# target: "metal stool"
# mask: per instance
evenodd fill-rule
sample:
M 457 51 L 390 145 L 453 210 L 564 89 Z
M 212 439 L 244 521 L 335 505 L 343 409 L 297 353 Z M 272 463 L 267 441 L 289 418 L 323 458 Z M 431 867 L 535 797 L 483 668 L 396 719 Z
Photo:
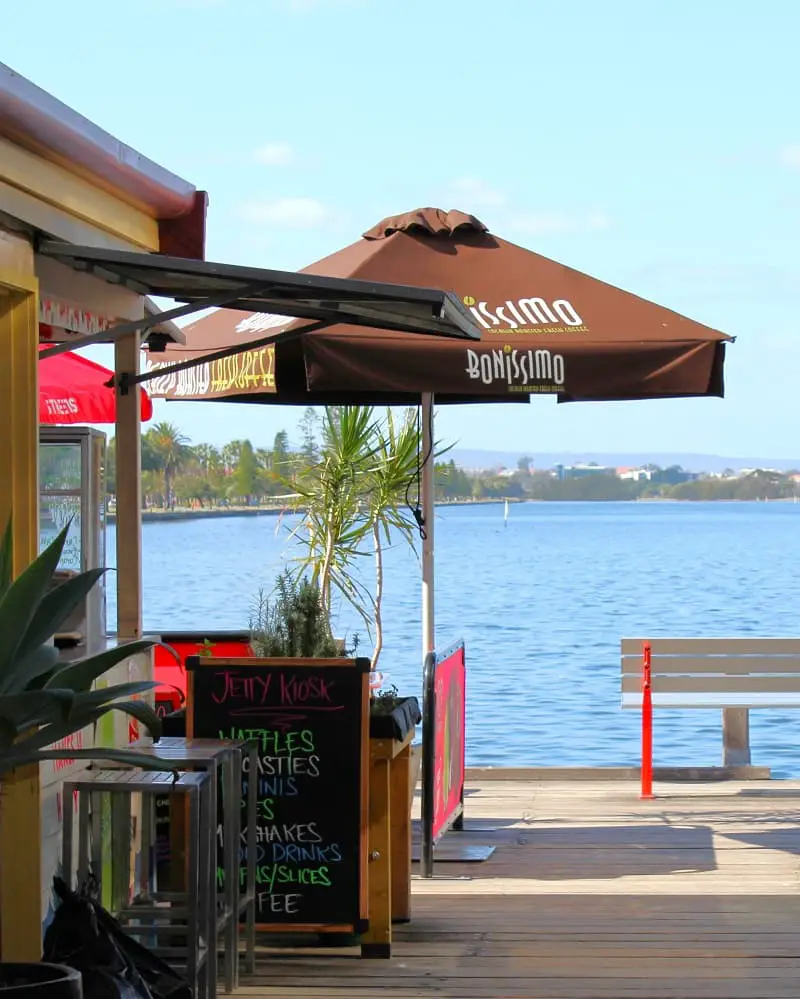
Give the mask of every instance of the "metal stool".
M 78 843 L 78 879 L 85 879 L 91 871 L 98 884 L 102 884 L 103 852 L 100 799 L 104 793 L 126 802 L 126 862 L 130 864 L 130 837 L 133 795 L 142 795 L 142 891 L 132 899 L 128 898 L 115 914 L 130 936 L 144 938 L 153 952 L 166 959 L 185 958 L 174 965 L 185 974 L 194 996 L 216 999 L 216 966 L 208 959 L 215 948 L 216 918 L 211 906 L 215 895 L 214 833 L 216 822 L 211 809 L 211 780 L 208 773 L 143 772 L 138 770 L 91 771 L 75 781 L 65 781 L 63 787 L 63 879 L 72 886 L 73 850 L 73 796 L 77 791 L 79 803 Z M 188 800 L 189 834 L 185 893 L 158 893 L 155 881 L 152 844 L 154 837 L 154 801 L 156 796 L 174 796 Z M 174 941 L 162 946 L 160 938 L 185 934 L 185 948 L 175 947 Z
M 240 916 L 245 915 L 246 970 L 250 974 L 255 974 L 256 915 L 257 801 L 258 745 L 254 740 L 222 740 L 199 738 L 167 737 L 154 744 L 140 739 L 129 747 L 177 769 L 207 772 L 211 779 L 211 814 L 217 816 L 217 791 L 218 773 L 222 779 L 222 817 L 224 834 L 223 873 L 223 891 L 216 909 L 216 933 L 224 933 L 224 980 L 226 994 L 234 991 L 239 985 L 239 950 Z M 248 772 L 257 776 L 248 781 L 246 836 L 246 883 L 243 891 L 240 884 L 240 861 L 242 834 L 242 760 L 245 753 L 248 758 Z M 216 948 L 209 958 L 212 973 L 216 975 Z M 217 857 L 215 852 L 212 856 L 212 865 Z

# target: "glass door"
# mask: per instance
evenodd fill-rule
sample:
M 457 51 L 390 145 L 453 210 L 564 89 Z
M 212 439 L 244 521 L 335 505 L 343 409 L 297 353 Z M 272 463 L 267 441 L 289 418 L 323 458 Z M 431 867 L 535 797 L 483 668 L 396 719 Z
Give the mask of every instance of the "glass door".
M 105 484 L 105 435 L 99 431 L 78 427 L 41 427 L 40 432 L 40 550 L 44 549 L 65 527 L 69 529 L 58 569 L 58 579 L 63 579 L 70 575 L 105 566 L 106 489 Z M 104 646 L 106 638 L 105 585 L 102 578 L 93 588 L 82 607 L 78 609 L 64 626 L 60 640 L 66 645 L 75 643 L 91 654 Z
M 80 572 L 87 568 L 83 529 L 85 510 L 83 483 L 83 449 L 81 441 L 62 443 L 43 441 L 40 446 L 40 552 L 70 523 L 70 528 L 58 568 L 63 571 Z

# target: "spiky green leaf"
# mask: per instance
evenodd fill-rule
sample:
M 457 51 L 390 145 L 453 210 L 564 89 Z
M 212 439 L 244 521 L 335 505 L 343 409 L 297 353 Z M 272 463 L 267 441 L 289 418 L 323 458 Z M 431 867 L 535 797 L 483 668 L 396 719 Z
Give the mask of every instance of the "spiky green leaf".
M 167 762 L 154 760 L 152 756 L 133 750 L 121 748 L 114 749 L 98 747 L 90 749 L 50 750 L 45 749 L 30 751 L 22 749 L 23 744 L 19 742 L 12 753 L 0 756 L 0 775 L 19 767 L 48 760 L 85 760 L 116 763 L 145 770 L 165 772 L 177 775 L 178 771 L 169 766 Z
M 0 600 L 10 585 L 13 572 L 13 528 L 12 519 L 9 517 L 4 533 L 2 543 L 0 546 Z
M 14 668 L 15 684 L 15 689 L 9 693 L 21 693 L 27 690 L 37 690 L 43 688 L 49 678 L 57 668 L 59 663 L 59 651 L 54 645 L 42 645 L 27 656 L 16 663 Z
M 70 525 L 69 523 L 37 558 L 12 582 L 0 599 L 0 696 L 15 689 L 14 667 L 18 650 L 45 595 L 50 587 L 55 572 L 59 563 Z
M 94 681 L 114 667 L 130 657 L 149 650 L 158 645 L 162 645 L 178 658 L 176 653 L 170 647 L 152 639 L 142 639 L 113 647 L 95 655 L 66 665 L 54 673 L 47 682 L 46 687 L 64 687 L 77 692 L 88 691 Z
M 18 732 L 14 725 L 4 719 L 0 718 L 0 753 L 5 753 L 13 744 L 17 740 Z M 0 759 L 3 757 L 0 754 Z
M 144 725 L 153 739 L 158 740 L 161 736 L 161 721 L 152 709 L 145 702 L 128 700 L 109 703 L 83 710 L 74 708 L 68 720 L 63 722 L 47 725 L 17 741 L 13 749 L 14 753 L 23 751 L 27 753 L 44 749 L 97 722 L 110 711 L 119 711 L 135 718 Z
M 17 650 L 17 656 L 24 657 L 52 638 L 61 628 L 71 615 L 83 602 L 88 594 L 105 573 L 106 569 L 93 569 L 71 577 L 52 589 L 44 595 L 24 637 Z
M 126 700 L 107 703 L 100 706 L 103 715 L 109 710 L 119 711 L 139 721 L 146 728 L 148 735 L 157 742 L 161 737 L 163 728 L 161 719 L 147 702 L 140 700 Z
M 31 691 L 0 698 L 0 718 L 14 726 L 17 733 L 22 733 L 36 727 L 48 724 L 55 724 L 68 720 L 76 696 L 69 690 L 57 689 L 48 691 Z
M 82 710 L 101 706 L 123 698 L 128 698 L 155 690 L 160 685 L 154 681 L 132 681 L 75 695 L 75 705 Z

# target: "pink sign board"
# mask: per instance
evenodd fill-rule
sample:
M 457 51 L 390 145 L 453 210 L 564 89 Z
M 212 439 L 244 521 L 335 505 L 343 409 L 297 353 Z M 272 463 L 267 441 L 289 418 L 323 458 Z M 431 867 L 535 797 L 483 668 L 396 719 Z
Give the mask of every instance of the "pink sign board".
M 436 664 L 434 682 L 434 744 L 432 836 L 435 842 L 461 810 L 465 768 L 465 647 L 461 644 Z

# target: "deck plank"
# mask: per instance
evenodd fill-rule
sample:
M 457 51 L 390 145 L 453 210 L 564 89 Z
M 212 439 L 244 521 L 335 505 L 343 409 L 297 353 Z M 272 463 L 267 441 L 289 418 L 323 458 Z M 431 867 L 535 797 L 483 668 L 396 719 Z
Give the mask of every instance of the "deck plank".
M 246 999 L 339 999 L 408 999 L 416 997 L 591 999 L 795 999 L 800 974 L 800 781 L 661 785 L 655 802 L 639 802 L 635 786 L 617 782 L 491 781 L 470 785 L 466 801 L 466 832 L 451 834 L 451 840 L 495 845 L 495 854 L 483 864 L 440 864 L 434 880 L 413 879 L 411 923 L 396 927 L 391 961 L 361 961 L 357 950 L 261 948 L 256 977 L 241 979 Z

